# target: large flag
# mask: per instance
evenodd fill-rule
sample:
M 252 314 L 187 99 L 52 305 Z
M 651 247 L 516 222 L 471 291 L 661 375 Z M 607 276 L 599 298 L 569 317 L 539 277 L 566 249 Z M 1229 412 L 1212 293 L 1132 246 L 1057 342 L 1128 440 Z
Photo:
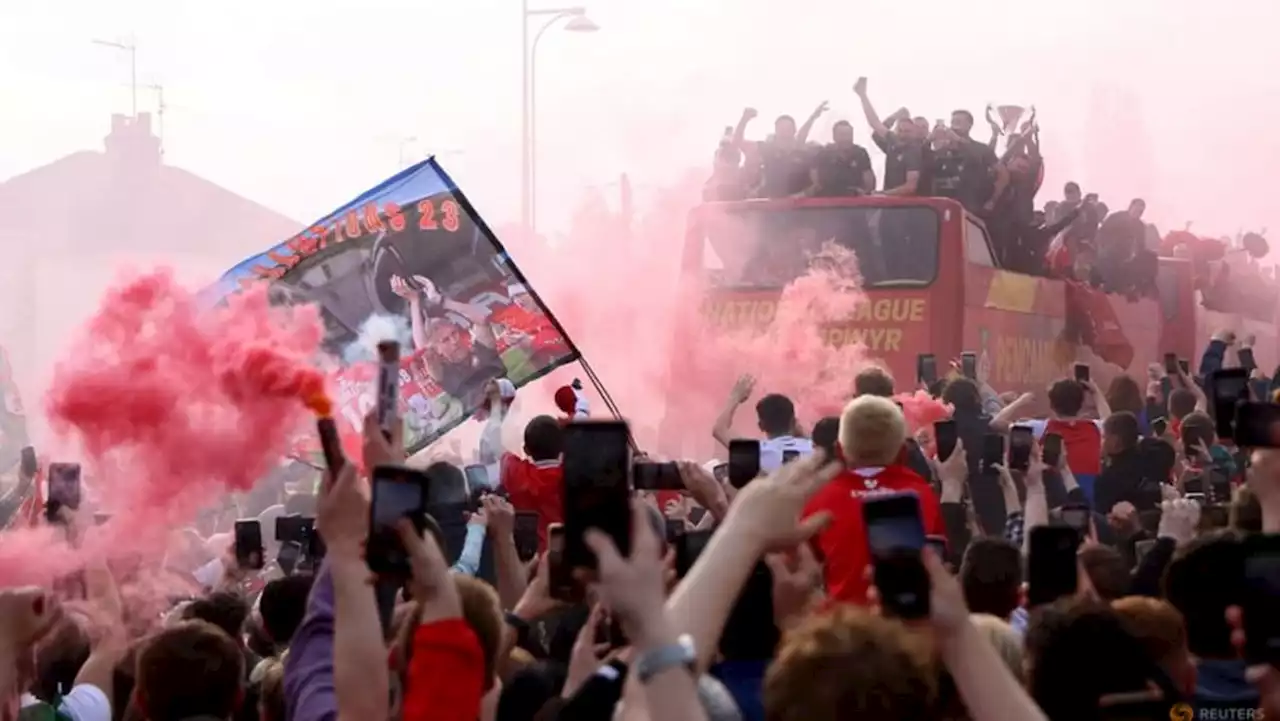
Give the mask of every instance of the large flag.
M 255 283 L 270 282 L 272 301 L 283 304 L 317 303 L 326 326 L 325 351 L 339 362 L 332 374 L 337 419 L 348 453 L 359 453 L 359 425 L 373 403 L 371 388 L 377 373 L 371 342 L 391 336 L 402 339 L 401 410 L 409 453 L 417 451 L 473 415 L 482 402 L 488 381 L 505 376 L 518 387 L 578 358 L 578 351 L 463 193 L 433 158 L 400 172 L 280 244 L 233 267 L 212 290 L 216 300 Z

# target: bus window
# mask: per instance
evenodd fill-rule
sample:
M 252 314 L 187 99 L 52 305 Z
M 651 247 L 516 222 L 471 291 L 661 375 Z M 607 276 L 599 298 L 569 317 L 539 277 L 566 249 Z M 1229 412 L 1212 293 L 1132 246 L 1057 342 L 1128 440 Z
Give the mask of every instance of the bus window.
M 970 263 L 987 267 L 994 267 L 994 260 L 986 230 L 971 217 L 966 216 L 965 248 L 966 260 Z
M 808 270 L 810 258 L 829 241 L 855 252 L 864 287 L 923 287 L 932 283 L 937 274 L 940 220 L 934 208 L 902 206 L 877 208 L 863 207 L 730 208 L 716 211 L 704 219 L 703 268 L 714 286 L 746 288 L 779 288 L 798 278 Z

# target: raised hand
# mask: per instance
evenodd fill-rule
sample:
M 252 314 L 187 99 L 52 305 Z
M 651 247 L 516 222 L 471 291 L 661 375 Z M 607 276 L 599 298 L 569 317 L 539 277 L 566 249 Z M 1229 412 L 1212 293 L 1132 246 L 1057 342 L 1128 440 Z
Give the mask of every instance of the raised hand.
M 732 389 L 730 394 L 732 399 L 739 404 L 745 403 L 750 397 L 754 389 L 756 380 L 751 374 L 745 374 L 739 377 Z

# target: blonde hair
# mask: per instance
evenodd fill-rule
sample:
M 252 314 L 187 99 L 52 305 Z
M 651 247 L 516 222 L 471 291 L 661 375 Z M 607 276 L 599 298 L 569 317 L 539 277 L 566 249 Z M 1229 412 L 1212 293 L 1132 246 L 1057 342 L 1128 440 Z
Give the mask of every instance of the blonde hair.
M 906 423 L 901 409 L 891 399 L 875 396 L 866 395 L 853 399 L 842 411 L 839 429 L 839 439 L 846 463 L 852 467 L 881 466 L 892 464 L 898 457 L 907 437 Z
M 970 615 L 971 621 L 978 630 L 992 645 L 997 651 L 1003 661 L 1016 678 L 1022 679 L 1024 670 L 1023 659 L 1023 645 L 1021 636 L 1016 632 L 1008 622 L 994 615 L 982 613 Z

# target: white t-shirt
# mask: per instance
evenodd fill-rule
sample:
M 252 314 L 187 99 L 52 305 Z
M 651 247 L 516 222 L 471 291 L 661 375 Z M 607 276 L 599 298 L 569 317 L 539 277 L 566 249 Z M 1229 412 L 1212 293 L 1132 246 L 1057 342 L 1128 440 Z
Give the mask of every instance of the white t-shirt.
M 80 684 L 73 687 L 70 692 L 61 698 L 60 711 L 76 721 L 111 721 L 112 717 L 111 705 L 103 691 L 90 684 Z M 21 700 L 22 708 L 39 702 L 36 698 L 24 693 Z
M 1045 431 L 1048 420 L 1044 419 L 1024 419 L 1017 422 L 1012 425 L 1030 427 L 1034 436 L 1037 440 L 1041 439 Z M 1093 421 L 1100 433 L 1103 432 L 1103 422 L 1095 419 Z
M 788 436 L 780 436 L 775 438 L 760 440 L 760 468 L 763 473 L 772 473 L 783 465 L 784 453 L 790 451 L 798 452 L 801 457 L 807 457 L 813 453 L 813 445 L 810 439 Z

